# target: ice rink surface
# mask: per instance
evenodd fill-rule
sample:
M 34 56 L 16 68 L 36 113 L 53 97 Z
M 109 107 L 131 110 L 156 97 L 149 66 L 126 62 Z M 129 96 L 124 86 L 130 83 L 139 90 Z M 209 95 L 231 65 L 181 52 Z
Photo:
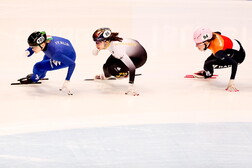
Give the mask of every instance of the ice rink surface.
M 0 65 L 2 74 L 0 92 L 1 107 L 0 116 L 0 168 L 130 168 L 252 168 L 252 107 L 251 103 L 252 91 L 252 63 L 251 52 L 252 2 L 239 0 L 235 1 L 223 0 L 202 1 L 152 0 L 124 0 L 90 1 L 76 0 L 34 1 L 0 0 L 1 42 L 1 58 Z M 142 76 L 136 77 L 135 86 L 140 93 L 138 97 L 123 95 L 128 86 L 128 80 L 93 82 L 83 80 L 94 76 L 102 71 L 102 65 L 109 55 L 107 51 L 102 51 L 99 56 L 92 56 L 92 50 L 95 46 L 92 40 L 92 33 L 99 27 L 109 27 L 123 37 L 137 39 L 146 49 L 148 53 L 147 63 L 136 71 Z M 77 52 L 76 68 L 71 80 L 71 85 L 74 95 L 69 97 L 65 92 L 58 91 L 65 79 L 66 69 L 48 72 L 49 81 L 43 81 L 42 85 L 25 86 L 10 86 L 17 79 L 31 73 L 33 65 L 42 59 L 43 53 L 27 58 L 22 55 L 27 47 L 26 39 L 35 30 L 45 30 L 48 34 L 64 37 L 71 40 Z M 211 52 L 199 52 L 193 42 L 192 35 L 195 29 L 200 26 L 208 27 L 215 31 L 220 31 L 225 35 L 239 40 L 245 49 L 247 55 L 245 60 L 238 68 L 235 83 L 240 92 L 230 93 L 225 91 L 231 72 L 230 68 L 214 71 L 219 75 L 217 79 L 199 80 L 187 79 L 183 76 L 202 69 L 203 62 Z

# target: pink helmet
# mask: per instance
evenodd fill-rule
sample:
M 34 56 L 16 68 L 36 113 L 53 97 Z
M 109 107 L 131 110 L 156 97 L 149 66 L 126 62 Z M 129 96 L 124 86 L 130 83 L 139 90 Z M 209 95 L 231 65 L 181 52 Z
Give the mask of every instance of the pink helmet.
M 201 43 L 203 42 L 211 39 L 213 35 L 213 33 L 210 29 L 206 28 L 198 28 L 194 33 L 193 35 L 194 41 L 197 45 L 197 43 Z

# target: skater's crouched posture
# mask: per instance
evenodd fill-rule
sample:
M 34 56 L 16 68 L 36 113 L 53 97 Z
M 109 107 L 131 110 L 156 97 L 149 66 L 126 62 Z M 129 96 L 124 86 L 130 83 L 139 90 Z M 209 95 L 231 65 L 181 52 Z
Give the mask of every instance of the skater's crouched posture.
M 108 50 L 111 54 L 103 66 L 103 73 L 94 77 L 97 79 L 106 79 L 112 76 L 119 78 L 124 78 L 129 76 L 129 88 L 125 94 L 138 95 L 138 93 L 134 90 L 133 86 L 135 78 L 135 73 L 136 69 L 144 65 L 147 59 L 147 52 L 139 42 L 135 40 L 118 37 L 118 33 L 111 32 L 110 28 L 101 28 L 96 30 L 93 34 L 93 39 L 96 44 L 96 48 L 93 53 L 96 55 L 98 54 L 100 50 Z
M 228 37 L 224 36 L 219 32 L 213 32 L 207 28 L 198 28 L 194 33 L 193 37 L 196 44 L 196 47 L 201 51 L 205 51 L 206 49 L 210 49 L 212 53 L 206 60 L 204 64 L 204 70 L 197 73 L 198 75 L 202 75 L 206 78 L 212 77 L 213 73 L 214 73 L 214 69 L 219 69 L 224 68 L 231 67 L 231 73 L 230 80 L 227 86 L 226 90 L 231 92 L 235 91 L 233 92 L 240 91 L 235 87 L 234 83 L 234 80 L 236 75 L 237 69 L 239 64 L 243 62 L 245 58 L 245 52 L 241 44 L 238 40 L 228 38 Z
M 47 36 L 45 32 L 41 32 L 37 31 L 38 32 L 34 32 L 28 37 L 28 41 L 29 47 L 26 51 L 28 57 L 32 55 L 34 53 L 38 53 L 41 51 L 45 53 L 44 57 L 42 61 L 36 63 L 33 68 L 33 72 L 31 75 L 27 75 L 27 76 L 26 80 L 19 81 L 22 83 L 29 84 L 29 83 L 38 82 L 42 77 L 43 79 L 46 75 L 47 71 L 51 71 L 60 69 L 68 67 L 68 69 L 66 77 L 62 87 L 60 90 L 66 89 L 68 94 L 70 95 L 72 94 L 70 90 L 69 83 L 70 80 L 75 68 L 75 64 L 76 54 L 74 49 L 70 41 L 64 38 L 53 36 Z

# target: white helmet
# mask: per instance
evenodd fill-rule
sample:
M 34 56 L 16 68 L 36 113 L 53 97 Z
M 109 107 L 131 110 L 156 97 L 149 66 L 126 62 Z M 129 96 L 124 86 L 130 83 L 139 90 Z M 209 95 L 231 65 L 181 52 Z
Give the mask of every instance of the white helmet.
M 194 41 L 197 45 L 197 43 L 201 43 L 206 41 L 212 39 L 213 33 L 210 29 L 206 28 L 199 28 L 194 32 L 193 37 Z
M 96 30 L 93 34 L 93 40 L 96 41 L 103 41 L 109 39 L 109 37 L 110 37 L 112 33 L 110 28 L 103 27 L 105 28 L 100 28 Z

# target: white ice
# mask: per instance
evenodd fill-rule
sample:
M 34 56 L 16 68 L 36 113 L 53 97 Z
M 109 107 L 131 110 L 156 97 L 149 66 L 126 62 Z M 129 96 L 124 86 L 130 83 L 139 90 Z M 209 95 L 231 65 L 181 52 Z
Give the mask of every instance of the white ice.
M 194 168 L 234 168 L 238 167 L 247 168 L 252 167 L 252 108 L 251 104 L 252 90 L 252 63 L 251 52 L 252 2 L 239 0 L 235 1 L 225 0 L 200 1 L 160 0 L 108 0 L 104 1 L 62 0 L 49 1 L 13 0 L 0 0 L 1 69 L 0 90 L 1 109 L 0 114 L 0 168 L 81 168 L 85 167 L 92 168 Z M 114 31 L 119 32 L 122 37 L 134 38 L 141 42 L 148 52 L 148 62 L 136 72 L 143 75 L 136 77 L 135 87 L 141 94 L 137 97 L 123 95 L 128 85 L 127 80 L 99 82 L 88 82 L 82 80 L 92 77 L 102 71 L 102 65 L 108 56 L 108 52 L 102 51 L 98 57 L 91 54 L 95 44 L 92 40 L 92 33 L 99 27 L 109 27 Z M 43 57 L 41 53 L 28 58 L 23 56 L 24 50 L 28 47 L 26 41 L 30 33 L 37 30 L 45 30 L 47 34 L 65 37 L 71 40 L 77 52 L 77 65 L 71 80 L 71 85 L 74 95 L 70 96 L 59 91 L 66 74 L 66 69 L 48 72 L 49 81 L 44 81 L 42 85 L 26 86 L 11 86 L 10 84 L 19 78 L 31 73 L 33 65 Z M 239 39 L 246 51 L 247 56 L 245 60 L 238 68 L 235 83 L 240 92 L 232 93 L 225 91 L 230 75 L 230 68 L 214 71 L 219 75 L 217 79 L 203 80 L 185 79 L 184 75 L 189 74 L 202 69 L 203 62 L 211 52 L 199 52 L 193 42 L 192 37 L 193 31 L 200 26 L 206 26 L 232 38 Z

